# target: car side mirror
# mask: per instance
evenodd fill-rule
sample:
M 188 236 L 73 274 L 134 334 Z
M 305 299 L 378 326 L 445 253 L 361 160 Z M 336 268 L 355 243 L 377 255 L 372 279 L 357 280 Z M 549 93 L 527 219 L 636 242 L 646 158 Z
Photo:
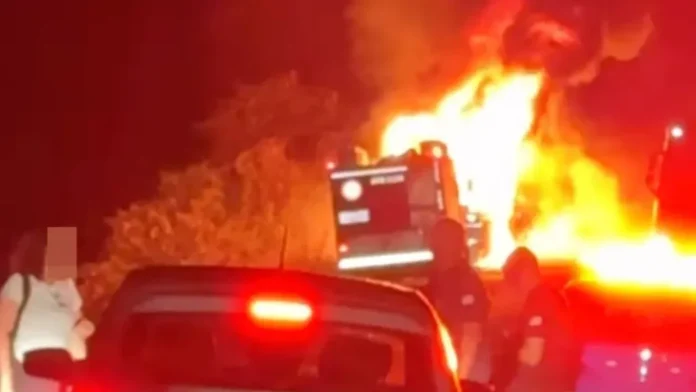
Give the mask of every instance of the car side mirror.
M 75 375 L 76 365 L 71 356 L 67 351 L 60 349 L 43 349 L 29 352 L 25 356 L 23 364 L 24 371 L 28 374 L 36 377 L 48 379 L 65 383 L 70 383 Z

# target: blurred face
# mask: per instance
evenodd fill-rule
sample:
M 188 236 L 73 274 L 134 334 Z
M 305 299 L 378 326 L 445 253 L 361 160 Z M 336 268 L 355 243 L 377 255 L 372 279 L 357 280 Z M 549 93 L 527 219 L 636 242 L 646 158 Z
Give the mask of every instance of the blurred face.
M 502 272 L 503 272 L 503 276 L 506 286 L 512 289 L 517 289 L 520 285 L 520 271 L 514 271 L 509 268 L 504 268 Z
M 533 288 L 536 282 L 534 271 L 524 266 L 516 266 L 516 268 L 510 269 L 503 269 L 503 277 L 506 284 L 510 289 L 522 294 L 524 294 L 532 288 Z
M 463 249 L 464 251 L 463 239 L 454 233 L 450 232 L 445 232 L 443 233 L 435 234 L 431 240 L 431 246 L 437 260 L 448 261 L 447 266 L 452 266 L 452 263 L 459 260 L 464 254 Z

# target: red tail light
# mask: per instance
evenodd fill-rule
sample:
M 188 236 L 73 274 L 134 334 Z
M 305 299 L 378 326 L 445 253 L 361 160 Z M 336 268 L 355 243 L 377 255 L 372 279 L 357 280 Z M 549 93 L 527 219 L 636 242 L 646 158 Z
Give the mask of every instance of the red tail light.
M 248 308 L 248 313 L 253 323 L 260 326 L 291 327 L 300 327 L 308 325 L 312 319 L 314 312 L 311 306 L 305 302 L 298 300 L 287 299 L 268 297 L 254 297 L 250 302 Z

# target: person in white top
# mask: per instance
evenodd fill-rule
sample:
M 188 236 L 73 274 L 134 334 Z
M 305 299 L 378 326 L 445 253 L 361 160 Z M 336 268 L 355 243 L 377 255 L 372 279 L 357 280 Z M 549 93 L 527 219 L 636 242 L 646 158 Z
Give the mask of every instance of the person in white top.
M 0 292 L 0 392 L 51 392 L 59 390 L 60 385 L 54 381 L 33 377 L 25 374 L 21 366 L 26 353 L 39 349 L 57 348 L 66 350 L 77 360 L 85 358 L 85 341 L 92 333 L 94 328 L 92 323 L 82 317 L 82 300 L 72 279 L 53 281 L 44 280 L 44 268 L 45 236 L 35 233 L 23 237 L 9 261 L 11 274 Z

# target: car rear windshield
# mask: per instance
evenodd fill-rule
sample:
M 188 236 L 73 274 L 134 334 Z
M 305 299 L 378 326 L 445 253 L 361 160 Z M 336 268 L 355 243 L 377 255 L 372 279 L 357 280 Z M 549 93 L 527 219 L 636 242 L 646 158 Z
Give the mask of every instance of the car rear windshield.
M 588 288 L 574 288 L 566 290 L 566 295 L 575 319 L 575 324 L 581 337 L 587 342 L 606 342 L 632 344 L 649 344 L 654 347 L 675 350 L 693 350 L 696 345 L 696 301 L 659 293 L 632 293 L 617 292 L 613 293 L 609 290 L 599 290 Z
M 433 381 L 431 353 L 424 337 L 374 328 L 344 324 L 320 324 L 300 330 L 267 330 L 249 325 L 243 317 L 229 314 L 196 313 L 189 314 L 149 313 L 133 315 L 128 322 L 122 345 L 122 360 L 126 367 L 150 382 L 169 385 L 185 385 L 208 386 L 268 391 L 323 391 L 332 392 L 344 390 L 411 392 L 433 391 Z

